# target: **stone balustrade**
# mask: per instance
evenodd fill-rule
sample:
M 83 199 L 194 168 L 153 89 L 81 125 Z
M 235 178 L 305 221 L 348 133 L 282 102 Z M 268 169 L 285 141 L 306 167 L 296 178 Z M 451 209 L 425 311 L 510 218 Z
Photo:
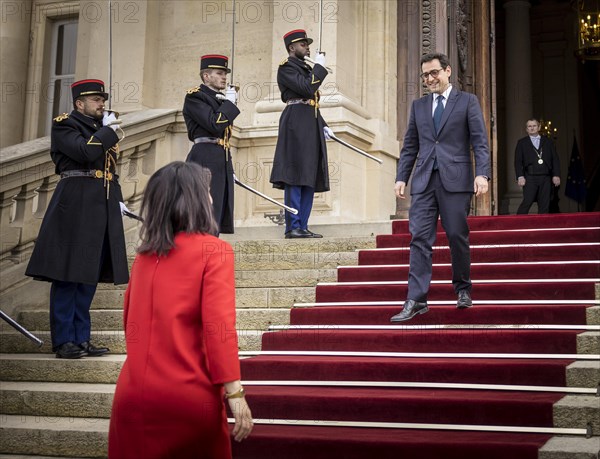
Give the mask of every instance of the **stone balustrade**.
M 1 233 L 0 256 L 0 296 L 3 310 L 8 313 L 24 302 L 23 297 L 19 299 L 16 290 L 28 283 L 24 271 L 40 227 L 43 216 L 59 179 L 54 170 L 50 155 L 50 136 L 0 149 L 0 229 Z M 125 203 L 133 211 L 138 210 L 143 192 L 150 175 L 158 168 L 171 161 L 184 158 L 188 149 L 186 136 L 176 134 L 186 131 L 176 109 L 153 109 L 130 113 L 122 116 L 125 138 L 120 143 L 120 154 L 117 167 Z M 133 255 L 137 234 L 135 220 L 124 220 L 128 250 Z

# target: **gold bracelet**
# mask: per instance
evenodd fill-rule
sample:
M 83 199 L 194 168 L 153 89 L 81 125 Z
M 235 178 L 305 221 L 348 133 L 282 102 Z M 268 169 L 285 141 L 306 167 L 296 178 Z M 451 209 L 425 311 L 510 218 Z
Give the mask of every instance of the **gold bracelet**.
M 245 396 L 245 391 L 243 387 L 239 387 L 241 388 L 237 391 L 232 393 L 225 393 L 225 399 L 237 398 L 241 398 Z

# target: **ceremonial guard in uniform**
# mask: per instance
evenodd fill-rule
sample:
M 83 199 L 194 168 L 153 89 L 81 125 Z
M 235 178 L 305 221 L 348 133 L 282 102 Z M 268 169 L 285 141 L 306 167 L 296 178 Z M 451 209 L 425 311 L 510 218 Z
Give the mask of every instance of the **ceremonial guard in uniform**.
M 308 221 L 312 209 L 314 193 L 329 191 L 328 164 L 326 142 L 331 131 L 322 118 L 319 109 L 319 89 L 328 73 L 325 67 L 325 56 L 320 52 L 315 59 L 316 64 L 311 68 L 303 59 L 310 56 L 310 44 L 314 41 L 309 38 L 304 30 L 294 30 L 284 35 L 284 43 L 289 56 L 279 64 L 277 78 L 282 100 L 287 105 L 280 118 L 279 132 L 270 181 L 275 188 L 283 189 L 285 204 L 299 211 L 297 216 L 286 211 L 286 238 L 300 238 L 323 237 L 308 230 Z
M 560 163 L 556 149 L 552 140 L 545 136 L 539 134 L 540 125 L 537 119 L 529 119 L 526 125 L 528 136 L 520 139 L 517 144 L 515 154 L 515 172 L 517 180 L 519 186 L 523 187 L 523 200 L 518 209 L 516 214 L 527 214 L 533 203 L 537 201 L 539 214 L 549 213 L 552 191 L 552 187 L 560 186 Z
M 109 96 L 105 91 L 104 83 L 99 80 L 81 80 L 71 86 L 75 109 L 69 114 L 60 115 L 54 119 L 51 134 L 51 156 L 55 166 L 55 172 L 61 177 L 46 211 L 26 274 L 38 280 L 51 281 L 50 306 L 50 320 L 53 351 L 58 358 L 78 358 L 86 355 L 97 356 L 108 352 L 107 348 L 97 347 L 90 343 L 91 320 L 89 311 L 98 282 L 112 282 L 122 284 L 128 283 L 128 269 L 121 211 L 123 199 L 115 170 L 119 139 L 116 133 L 119 121 L 114 113 L 105 111 L 104 105 Z
M 189 138 L 194 144 L 186 160 L 194 162 L 210 170 L 212 177 L 210 187 L 210 192 L 213 203 L 214 214 L 221 233 L 234 233 L 234 172 L 231 158 L 229 142 L 231 136 L 233 121 L 241 113 L 237 107 L 237 92 L 231 85 L 224 94 L 220 92 L 226 88 L 227 75 L 230 71 L 227 57 L 219 55 L 206 55 L 201 57 L 200 74 L 203 84 L 187 91 L 183 108 L 183 114 L 186 124 Z

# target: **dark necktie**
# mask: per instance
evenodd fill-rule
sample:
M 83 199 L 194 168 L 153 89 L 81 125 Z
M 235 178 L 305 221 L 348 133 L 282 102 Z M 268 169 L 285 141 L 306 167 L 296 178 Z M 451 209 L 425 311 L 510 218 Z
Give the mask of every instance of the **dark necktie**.
M 444 109 L 443 101 L 444 97 L 443 95 L 437 95 L 437 105 L 434 111 L 433 118 L 434 127 L 436 134 L 438 133 L 441 120 Z M 437 156 L 435 156 L 433 162 L 433 169 L 434 171 L 438 170 Z
M 443 103 L 444 97 L 443 95 L 438 95 L 437 98 L 437 105 L 433 115 L 433 121 L 436 134 L 439 132 L 439 128 L 442 117 L 443 111 L 444 111 L 444 107 Z

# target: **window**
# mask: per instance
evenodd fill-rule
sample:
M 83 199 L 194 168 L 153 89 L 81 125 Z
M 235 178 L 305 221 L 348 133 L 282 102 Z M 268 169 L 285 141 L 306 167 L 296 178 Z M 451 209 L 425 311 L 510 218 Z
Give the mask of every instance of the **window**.
M 51 32 L 51 57 L 49 63 L 49 77 L 47 89 L 47 120 L 45 134 L 49 136 L 52 124 L 52 119 L 62 113 L 69 112 L 72 110 L 72 99 L 70 87 L 74 81 L 77 41 L 77 18 L 72 19 L 53 21 Z

